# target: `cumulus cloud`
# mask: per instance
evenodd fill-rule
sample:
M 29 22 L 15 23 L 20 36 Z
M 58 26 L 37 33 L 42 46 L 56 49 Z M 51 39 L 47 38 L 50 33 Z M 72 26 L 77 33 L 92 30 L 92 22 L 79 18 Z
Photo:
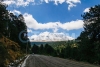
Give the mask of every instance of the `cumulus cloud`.
M 72 21 L 68 22 L 61 24 L 63 23 L 58 23 L 58 26 L 63 29 L 68 30 L 78 29 L 83 28 L 83 23 L 84 25 L 83 20 L 75 20 L 77 21 Z
M 82 12 L 89 12 L 89 9 L 91 8 L 87 8 Z
M 26 13 L 22 16 L 24 16 L 26 24 L 28 27 L 29 28 L 31 28 L 35 30 L 42 29 L 40 30 L 47 29 L 51 29 L 55 32 L 58 32 L 56 31 L 60 28 L 66 30 L 71 30 L 83 28 L 83 24 L 84 24 L 82 20 L 77 20 L 63 23 L 59 22 L 50 22 L 44 23 L 40 23 L 35 20 L 31 14 Z
M 69 10 L 73 7 L 75 7 L 77 3 L 81 3 L 81 1 L 79 0 L 41 0 L 42 3 L 44 1 L 46 3 L 52 2 L 52 1 L 56 4 L 54 5 L 58 5 L 58 2 L 60 4 L 64 3 L 64 2 L 68 4 L 68 10 Z
M 49 3 L 49 0 L 43 0 L 47 3 Z
M 73 7 L 75 7 L 77 3 L 81 3 L 81 1 L 79 0 L 66 0 L 67 4 L 70 4 L 68 6 L 68 10 L 69 10 Z
M 68 10 L 70 10 L 70 8 L 75 7 L 77 3 L 81 3 L 81 1 L 79 0 L 44 0 L 47 4 L 48 3 L 52 1 L 54 1 L 55 5 L 58 5 L 58 3 L 61 4 L 65 2 L 68 4 Z M 43 2 L 44 1 L 43 0 L 40 0 L 42 1 Z
M 16 14 L 20 15 L 18 14 L 21 14 L 21 12 L 17 10 L 12 10 L 14 11 L 10 11 L 10 13 Z
M 55 5 L 58 5 L 58 2 L 60 4 L 64 3 L 68 4 L 68 10 L 72 9 L 71 8 L 76 6 L 76 4 L 81 3 L 81 0 L 39 0 L 40 2 L 36 3 L 36 0 L 4 0 L 3 3 L 5 3 L 9 5 L 14 4 L 12 5 L 23 6 L 27 6 L 31 3 L 35 4 L 33 5 L 40 4 L 41 1 L 41 3 L 45 2 L 46 3 L 54 2 Z
M 5 0 L 2 2 L 8 5 L 12 5 L 11 4 L 18 6 L 26 6 L 35 1 L 33 0 Z
M 52 33 L 45 31 L 47 32 L 42 32 L 38 35 L 33 35 L 29 37 L 30 39 L 30 41 L 65 41 L 75 39 L 73 38 L 72 37 L 67 35 L 63 33 Z
M 27 29 L 28 34 L 29 33 L 32 33 L 32 30 L 31 29 Z
M 8 5 L 13 4 L 15 4 L 15 1 L 13 0 L 5 0 L 2 2 Z
M 54 0 L 56 6 L 57 4 L 58 6 L 58 3 L 62 4 L 63 3 L 67 0 Z

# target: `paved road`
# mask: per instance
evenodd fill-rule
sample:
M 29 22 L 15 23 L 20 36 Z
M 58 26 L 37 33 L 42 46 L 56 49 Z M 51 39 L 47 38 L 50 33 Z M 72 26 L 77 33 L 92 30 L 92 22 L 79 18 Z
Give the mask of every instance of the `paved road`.
M 26 66 L 24 67 L 100 67 L 100 66 L 97 66 L 85 63 L 79 62 L 74 61 L 60 58 L 48 56 L 40 55 L 30 55 L 28 59 L 26 61 Z

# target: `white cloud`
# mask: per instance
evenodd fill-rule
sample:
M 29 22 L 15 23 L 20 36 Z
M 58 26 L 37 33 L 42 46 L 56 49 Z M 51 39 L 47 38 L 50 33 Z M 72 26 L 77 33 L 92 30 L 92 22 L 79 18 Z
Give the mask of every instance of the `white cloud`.
M 15 4 L 15 1 L 13 0 L 5 0 L 2 2 L 8 5 L 13 4 Z
M 68 10 L 69 10 L 73 7 L 75 7 L 77 3 L 81 3 L 81 1 L 79 0 L 44 0 L 46 3 L 53 1 L 55 2 L 55 5 L 58 5 L 59 2 L 61 4 L 65 2 L 68 4 Z M 43 0 L 41 1 L 43 2 Z
M 81 3 L 81 0 L 39 0 L 40 2 L 37 3 L 35 2 L 36 0 L 4 0 L 4 3 L 8 4 L 8 5 L 11 5 L 12 4 L 17 6 L 28 6 L 30 3 L 33 3 L 35 6 L 36 4 L 40 4 L 42 3 L 45 2 L 45 3 L 54 2 L 55 5 L 58 5 L 58 2 L 60 4 L 64 3 L 64 2 L 68 4 L 68 10 L 70 10 L 72 7 L 75 7 L 77 3 Z M 40 3 L 40 2 L 42 2 Z
M 89 12 L 89 9 L 91 8 L 87 8 L 82 12 Z
M 17 3 L 18 6 L 26 6 L 30 4 L 32 2 L 34 2 L 34 0 L 25 0 L 27 1 L 22 0 L 18 0 Z
M 52 33 L 45 31 L 47 32 L 42 32 L 38 35 L 33 35 L 29 37 L 30 39 L 30 41 L 65 41 L 75 39 L 71 37 L 66 35 L 67 34 L 61 33 Z
M 47 0 L 43 0 L 47 3 L 49 3 L 49 1 Z
M 66 0 L 67 4 L 70 4 L 68 6 L 68 10 L 70 10 L 70 8 L 75 7 L 77 3 L 81 3 L 81 1 L 79 0 Z
M 71 21 L 69 22 L 64 23 L 58 22 L 51 22 L 43 23 L 39 23 L 35 20 L 31 14 L 26 13 L 22 16 L 24 16 L 26 24 L 28 27 L 29 28 L 36 29 L 34 30 L 42 29 L 40 30 L 47 29 L 51 29 L 55 32 L 58 32 L 56 31 L 60 28 L 66 30 L 71 30 L 83 28 L 83 24 L 84 24 L 82 20 Z
M 63 3 L 67 0 L 54 0 L 55 4 L 58 5 L 58 3 L 62 4 Z
M 27 29 L 28 34 L 29 33 L 32 33 L 32 30 L 31 29 Z
M 33 0 L 4 0 L 3 3 L 10 5 L 12 4 L 18 6 L 26 6 L 35 1 Z
M 10 11 L 10 13 L 16 14 L 20 15 L 18 14 L 21 14 L 21 12 L 17 10 L 12 10 L 14 11 Z
M 52 32 L 56 33 L 58 30 L 58 28 L 56 28 L 52 30 L 54 31 Z
M 64 23 L 65 24 L 59 23 L 58 22 L 58 26 L 63 29 L 68 30 L 78 29 L 83 28 L 83 26 L 84 22 L 81 20 L 75 20 L 77 21 L 72 21 Z

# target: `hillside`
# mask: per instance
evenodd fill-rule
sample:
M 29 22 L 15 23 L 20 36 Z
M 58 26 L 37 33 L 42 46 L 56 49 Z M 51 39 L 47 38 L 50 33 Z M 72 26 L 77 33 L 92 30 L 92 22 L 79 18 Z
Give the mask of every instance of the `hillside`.
M 0 66 L 4 67 L 5 66 L 6 67 L 9 63 L 13 62 L 17 59 L 20 59 L 22 55 L 23 55 L 20 47 L 19 44 L 9 39 L 2 35 L 0 35 Z
M 29 51 L 30 46 L 29 42 L 27 43 L 23 43 L 22 40 L 26 40 L 25 41 L 29 40 L 27 34 L 28 36 L 27 32 L 27 28 L 24 18 L 22 14 L 18 14 L 18 15 L 15 14 L 9 10 L 8 9 L 8 5 L 2 2 L 5 0 L 1 0 L 3 1 L 0 1 L 0 67 L 7 67 L 8 64 L 10 63 L 10 64 L 17 60 L 21 59 L 22 56 L 24 56 L 22 55 L 26 53 L 26 44 L 27 46 L 27 54 Z

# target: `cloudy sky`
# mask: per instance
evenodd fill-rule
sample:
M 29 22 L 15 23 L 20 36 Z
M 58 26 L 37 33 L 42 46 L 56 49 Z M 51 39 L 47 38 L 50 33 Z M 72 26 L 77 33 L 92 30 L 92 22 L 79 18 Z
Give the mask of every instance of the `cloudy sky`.
M 84 25 L 81 15 L 82 14 L 85 12 L 88 12 L 90 7 L 92 7 L 92 6 L 100 4 L 100 0 L 6 0 L 3 2 L 9 5 L 7 9 L 14 13 L 14 14 L 19 15 L 19 14 L 23 14 L 24 18 L 25 18 L 25 22 L 28 28 L 28 35 L 31 41 L 56 41 L 67 40 L 77 38 L 80 34 L 81 31 L 83 31 L 83 23 Z

